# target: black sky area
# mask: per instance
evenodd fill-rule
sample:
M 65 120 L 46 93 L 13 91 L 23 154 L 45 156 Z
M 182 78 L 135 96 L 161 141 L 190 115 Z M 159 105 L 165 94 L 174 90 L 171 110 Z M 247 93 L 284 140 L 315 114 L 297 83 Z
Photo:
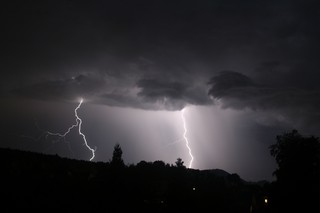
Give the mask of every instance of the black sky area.
M 73 112 L 81 96 L 85 101 L 79 113 L 84 121 L 83 130 L 93 147 L 97 147 L 97 161 L 107 161 L 112 153 L 112 147 L 118 141 L 124 149 L 124 157 L 127 163 L 136 163 L 142 160 L 158 160 L 152 157 L 171 163 L 180 156 L 188 163 L 188 156 L 183 143 L 169 152 L 158 147 L 171 142 L 181 122 L 179 112 L 185 107 L 190 141 L 195 157 L 194 168 L 219 168 L 238 173 L 247 180 L 271 179 L 275 166 L 274 159 L 270 156 L 268 147 L 275 142 L 276 135 L 296 128 L 304 135 L 318 135 L 320 128 L 320 78 L 318 53 L 320 49 L 320 11 L 318 1 L 308 0 L 295 1 L 273 0 L 269 1 L 203 0 L 199 1 L 185 0 L 170 0 L 66 1 L 4 1 L 1 6 L 1 76 L 0 80 L 1 114 L 1 147 L 10 147 L 41 152 L 50 152 L 82 159 L 88 159 L 88 153 L 75 134 L 71 134 L 67 141 L 78 141 L 78 147 L 75 142 L 72 147 L 77 154 L 72 156 L 66 144 L 35 140 L 41 133 L 40 129 L 52 129 L 60 133 L 75 121 Z M 150 121 L 150 130 L 142 129 Z M 155 137 L 160 141 L 151 141 Z

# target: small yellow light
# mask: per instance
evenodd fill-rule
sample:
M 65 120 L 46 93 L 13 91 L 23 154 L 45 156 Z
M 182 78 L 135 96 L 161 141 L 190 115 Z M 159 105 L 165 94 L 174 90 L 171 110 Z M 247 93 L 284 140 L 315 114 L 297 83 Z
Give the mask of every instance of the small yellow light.
M 267 204 L 268 203 L 268 199 L 266 198 L 264 198 L 264 203 Z

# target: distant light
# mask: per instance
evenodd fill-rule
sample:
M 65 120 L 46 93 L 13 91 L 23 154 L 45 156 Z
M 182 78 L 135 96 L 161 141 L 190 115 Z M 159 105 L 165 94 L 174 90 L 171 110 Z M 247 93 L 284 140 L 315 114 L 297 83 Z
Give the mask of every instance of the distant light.
M 193 191 L 197 190 L 195 189 L 197 188 L 193 187 Z
M 267 204 L 268 204 L 268 199 L 266 198 L 264 198 L 264 203 Z

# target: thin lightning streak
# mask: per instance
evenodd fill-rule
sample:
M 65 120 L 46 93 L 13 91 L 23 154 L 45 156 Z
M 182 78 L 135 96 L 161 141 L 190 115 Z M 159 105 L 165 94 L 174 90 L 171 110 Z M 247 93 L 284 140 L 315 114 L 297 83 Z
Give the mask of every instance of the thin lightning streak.
M 64 143 L 65 141 L 68 145 L 69 151 L 73 154 L 71 155 L 75 156 L 74 151 L 73 153 L 72 149 L 70 145 L 70 142 L 65 139 L 66 138 L 62 136 L 65 134 L 54 133 L 47 131 L 44 130 L 40 128 L 37 121 L 35 121 L 35 126 L 36 126 L 38 130 L 42 131 L 42 134 L 40 136 L 36 137 L 34 137 L 26 135 L 21 135 L 21 137 L 27 138 L 32 140 L 35 141 L 39 141 L 43 138 L 45 138 L 46 141 L 49 135 L 51 135 L 60 137 L 61 138 L 57 140 L 53 140 L 53 143 L 59 142 L 63 137 Z M 70 131 L 69 129 L 67 132 Z
M 192 168 L 192 163 L 194 158 L 192 154 L 191 148 L 189 146 L 189 142 L 187 136 L 187 132 L 186 121 L 184 115 L 185 109 L 183 109 L 181 115 L 183 123 L 184 130 L 184 134 L 183 135 L 184 139 L 186 142 L 186 146 L 189 152 L 189 154 L 191 158 L 189 165 L 189 168 Z
M 170 146 L 181 142 L 185 139 L 184 138 L 180 138 L 180 139 L 175 140 L 170 143 L 166 144 L 166 146 Z
M 165 145 L 164 145 L 163 149 L 165 149 L 170 146 L 172 146 L 181 142 L 184 141 L 184 138 L 180 138 L 180 139 L 175 140 L 172 142 Z
M 88 144 L 85 136 L 81 131 L 82 123 L 82 119 L 79 117 L 77 112 L 83 102 L 83 99 L 81 98 L 79 105 L 76 107 L 74 111 L 76 119 L 76 124 L 74 124 L 70 127 L 68 129 L 65 133 L 61 134 L 62 133 L 55 133 L 47 131 L 46 130 L 47 135 L 46 136 L 50 135 L 54 136 L 58 136 L 65 139 L 66 135 L 70 133 L 70 132 L 73 128 L 78 127 L 79 136 L 80 135 L 81 135 L 87 148 L 92 152 L 92 157 L 90 159 L 91 162 L 94 159 L 95 155 L 95 149 L 92 149 Z
M 79 128 L 78 130 L 80 135 L 82 136 L 86 146 L 92 153 L 92 158 L 91 156 L 90 161 L 94 159 L 95 155 L 95 150 L 90 147 L 87 142 L 85 135 L 81 132 L 82 120 L 79 116 L 78 117 L 77 111 L 80 107 L 83 101 L 83 98 L 82 100 L 81 98 L 80 103 L 76 109 L 75 110 L 75 115 L 77 118 L 77 124 L 79 124 Z

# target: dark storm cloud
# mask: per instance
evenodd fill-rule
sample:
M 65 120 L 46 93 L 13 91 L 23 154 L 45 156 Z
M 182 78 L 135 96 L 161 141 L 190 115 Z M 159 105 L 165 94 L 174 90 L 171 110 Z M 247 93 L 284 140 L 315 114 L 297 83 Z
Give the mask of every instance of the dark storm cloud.
M 206 88 L 197 86 L 193 83 L 189 85 L 185 83 L 170 80 L 156 79 L 144 79 L 144 78 L 137 81 L 134 87 L 129 87 L 124 90 L 113 90 L 101 94 L 96 97 L 95 100 L 96 103 L 103 104 L 111 106 L 126 107 L 136 108 L 148 110 L 170 110 L 168 111 L 180 110 L 187 105 L 207 105 L 211 103 L 210 99 L 207 95 Z
M 209 103 L 209 99 L 206 95 L 205 91 L 198 88 L 193 87 L 193 85 L 188 85 L 185 83 L 175 81 L 155 79 L 142 79 L 137 82 L 137 86 L 142 90 L 137 94 L 145 100 L 151 102 L 155 102 L 159 101 L 165 104 L 169 103 L 171 109 L 182 109 L 185 105 L 189 104 L 198 105 L 204 105 Z
M 234 88 L 245 88 L 254 86 L 254 84 L 252 80 L 248 77 L 240 73 L 232 71 L 221 71 L 219 75 L 212 77 L 208 84 L 212 85 L 211 89 L 209 91 L 209 95 L 211 95 L 215 97 L 220 98 L 227 95 L 229 91 L 230 90 Z
M 62 80 L 46 81 L 42 83 L 35 84 L 17 89 L 12 92 L 18 95 L 27 97 L 45 100 L 50 100 L 54 99 L 59 100 L 72 100 L 75 98 L 82 96 L 88 96 L 93 95 L 100 91 L 104 85 L 104 81 L 100 79 L 88 76 L 82 75 Z
M 185 95 L 188 86 L 178 82 L 162 81 L 161 81 L 157 79 L 142 79 L 137 82 L 137 86 L 141 89 L 138 95 L 148 102 L 159 102 L 163 104 L 168 107 L 169 104 L 172 108 L 176 108 L 180 109 L 183 108 L 186 103 L 185 103 L 183 99 Z
M 230 91 L 241 96 L 253 104 L 242 104 L 257 108 L 256 98 L 269 94 L 270 108 L 283 105 L 270 103 L 284 93 L 293 93 L 302 94 L 309 93 L 310 89 L 319 88 L 317 81 L 319 63 L 317 56 L 320 35 L 318 18 L 320 14 L 312 1 L 245 1 L 223 0 L 213 1 L 209 0 L 199 1 L 149 1 L 145 0 L 133 1 L 75 1 L 57 1 L 9 2 L 4 5 L 4 9 L 2 51 L 3 58 L 2 69 L 5 73 L 1 81 L 1 95 L 13 89 L 21 96 L 63 99 L 79 96 L 89 96 L 98 103 L 147 109 L 158 108 L 157 104 L 168 104 L 168 109 L 179 109 L 187 104 L 203 105 L 208 103 L 206 79 L 210 78 L 212 74 L 224 69 L 239 70 L 239 74 L 233 73 L 225 74 L 211 81 L 220 82 L 211 88 L 210 95 L 217 97 L 228 97 Z M 71 78 L 82 74 L 85 79 L 81 82 Z M 245 76 L 254 76 L 255 81 Z M 107 79 L 112 76 L 112 83 Z
M 320 90 L 313 90 L 294 87 L 288 87 L 284 84 L 283 86 L 265 85 L 257 84 L 249 77 L 233 71 L 223 71 L 216 76 L 212 77 L 209 83 L 211 87 L 208 94 L 212 97 L 214 101 L 219 101 L 225 109 L 229 107 L 231 108 L 240 109 L 249 108 L 255 110 L 268 110 L 278 112 L 285 116 L 286 116 L 289 121 L 305 120 L 303 122 L 308 123 L 319 124 L 320 114 L 317 109 L 320 107 Z
M 156 79 L 142 79 L 137 82 L 137 86 L 143 89 L 137 94 L 151 100 L 156 99 L 160 99 L 164 98 L 175 99 L 181 100 L 183 98 L 185 91 L 186 93 L 187 86 L 182 84 L 183 83 L 175 82 L 162 82 Z
M 35 99 L 48 100 L 59 100 L 68 101 L 78 97 L 82 97 L 94 103 L 102 104 L 112 106 L 138 108 L 152 110 L 180 110 L 188 104 L 197 105 L 206 105 L 211 102 L 206 93 L 205 87 L 199 87 L 192 84 L 188 85 L 184 83 L 174 81 L 174 82 L 157 79 L 141 79 L 133 85 L 121 85 L 117 88 L 112 81 L 108 81 L 108 77 L 89 75 L 81 75 L 65 79 L 52 81 L 47 81 L 30 85 L 24 86 L 12 91 L 12 95 L 17 95 L 21 97 L 27 97 Z

